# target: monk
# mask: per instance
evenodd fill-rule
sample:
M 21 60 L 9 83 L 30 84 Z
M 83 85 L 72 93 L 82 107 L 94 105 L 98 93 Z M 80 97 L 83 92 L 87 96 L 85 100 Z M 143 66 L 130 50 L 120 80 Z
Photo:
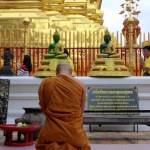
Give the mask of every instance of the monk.
M 72 77 L 72 73 L 71 66 L 66 62 L 62 62 L 57 65 L 56 72 L 57 76 L 49 78 L 44 79 L 41 84 L 38 91 L 39 95 L 40 104 L 42 112 L 45 114 L 46 118 L 45 124 L 43 128 L 41 130 L 38 136 L 38 138 L 36 142 L 36 149 L 39 150 L 90 150 L 90 147 L 85 133 L 83 129 L 83 125 L 82 121 L 83 117 L 82 115 L 84 111 L 86 91 L 82 83 L 76 79 Z

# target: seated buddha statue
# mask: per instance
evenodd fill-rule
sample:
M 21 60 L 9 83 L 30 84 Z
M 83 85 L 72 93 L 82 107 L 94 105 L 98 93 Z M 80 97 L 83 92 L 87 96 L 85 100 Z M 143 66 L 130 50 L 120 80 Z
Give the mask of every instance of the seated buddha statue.
M 64 49 L 64 47 L 62 43 L 60 43 L 60 36 L 58 32 L 56 31 L 53 36 L 53 38 L 54 42 L 50 44 L 48 50 L 48 54 L 44 54 L 44 59 L 41 60 L 40 63 L 41 64 L 37 69 L 34 74 L 34 76 L 38 77 L 42 77 L 55 76 L 56 74 L 56 67 L 58 63 L 63 62 L 67 62 L 71 65 L 73 73 L 72 75 L 75 76 L 76 74 L 74 70 L 74 66 L 72 60 L 68 57 L 69 53 L 67 49 Z
M 44 57 L 49 59 L 52 58 L 67 58 L 67 56 L 64 52 L 64 48 L 62 43 L 60 43 L 60 36 L 58 32 L 56 31 L 58 30 L 56 30 L 53 36 L 53 38 L 54 42 L 50 44 L 48 48 L 48 53 L 50 54 L 45 54 Z
M 104 43 L 100 44 L 100 53 L 96 56 L 99 58 L 119 58 L 120 56 L 120 54 L 116 53 L 115 49 L 112 42 L 111 43 L 111 38 L 110 33 L 109 35 L 108 33 L 104 35 Z
M 97 54 L 97 58 L 94 60 L 93 65 L 88 73 L 88 76 L 116 76 L 129 76 L 132 74 L 128 71 L 130 70 L 125 66 L 124 62 L 125 61 L 120 58 L 120 54 L 118 53 L 116 53 L 115 49 L 112 43 L 111 42 L 111 38 L 110 34 L 105 34 L 104 39 L 105 42 L 101 44 L 100 45 L 100 53 Z

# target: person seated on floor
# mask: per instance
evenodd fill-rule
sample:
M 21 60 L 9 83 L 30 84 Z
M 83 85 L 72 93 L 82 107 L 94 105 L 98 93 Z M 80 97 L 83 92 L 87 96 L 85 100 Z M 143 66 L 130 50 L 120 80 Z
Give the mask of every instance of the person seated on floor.
M 45 124 L 43 128 L 41 130 L 38 136 L 38 138 L 36 142 L 36 150 L 90 150 L 90 147 L 85 133 L 83 129 L 83 117 L 82 115 L 84 111 L 86 95 L 86 91 L 84 86 L 82 82 L 72 77 L 72 70 L 70 64 L 66 62 L 61 62 L 57 65 L 56 72 L 56 76 L 54 77 L 44 79 L 41 84 L 38 91 L 39 97 L 39 103 L 41 107 L 42 112 L 45 114 L 46 118 Z

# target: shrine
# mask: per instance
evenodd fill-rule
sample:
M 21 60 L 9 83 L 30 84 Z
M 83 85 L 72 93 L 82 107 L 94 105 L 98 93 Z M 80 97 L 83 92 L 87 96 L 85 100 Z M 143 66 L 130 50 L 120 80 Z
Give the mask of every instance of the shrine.
M 39 117 L 33 112 L 37 110 L 41 117 L 41 111 L 38 92 L 40 85 L 45 78 L 54 78 L 57 74 L 57 65 L 62 62 L 69 63 L 73 78 L 80 81 L 84 84 L 86 92 L 85 110 L 82 116 L 83 118 L 83 129 L 91 135 L 90 131 L 111 132 L 115 129 L 116 132 L 125 131 L 129 132 L 133 131 L 140 132 L 150 132 L 149 123 L 149 112 L 150 98 L 149 87 L 150 81 L 148 77 L 142 76 L 143 68 L 147 59 L 143 54 L 143 47 L 150 45 L 149 33 L 146 40 L 146 34 L 142 34 L 142 27 L 138 18 L 141 12 L 138 8 L 140 0 L 124 0 L 124 3 L 120 5 L 122 10 L 118 12 L 122 17 L 122 30 L 115 33 L 111 32 L 107 26 L 104 26 L 104 21 L 103 0 L 1 0 L 0 5 L 0 80 L 4 79 L 10 81 L 9 97 L 5 103 L 3 101 L 3 96 L 0 97 L 0 111 L 6 113 L 0 126 L 1 132 L 3 129 L 5 138 L 2 143 L 7 146 L 30 146 L 35 144 L 33 140 L 35 130 L 38 135 L 45 122 L 45 118 Z M 105 101 L 99 102 L 102 99 L 100 94 L 92 101 L 99 101 L 96 111 L 96 116 L 91 115 L 95 110 L 89 108 L 88 93 L 92 88 L 100 91 L 104 90 L 117 89 L 129 89 L 136 90 L 137 94 L 137 107 L 135 111 L 134 105 L 129 109 L 123 100 L 118 93 L 111 100 L 111 104 L 115 98 L 117 104 L 113 105 L 113 111 L 108 110 L 110 114 L 100 116 L 97 112 L 104 113 L 101 109 L 101 103 L 106 107 Z M 24 112 L 23 108 L 32 109 L 33 118 L 28 114 L 30 121 L 27 127 L 17 127 L 15 120 L 22 120 L 29 122 L 23 116 Z M 66 122 L 72 117 L 62 117 L 61 115 L 68 114 L 68 111 L 62 113 L 60 116 L 55 115 L 62 111 L 55 112 L 46 110 L 42 115 L 50 114 L 55 116 L 52 120 L 58 117 L 61 121 L 65 118 Z M 124 111 L 128 113 L 125 117 L 119 114 L 114 117 L 114 113 L 119 106 L 118 102 L 122 104 L 122 108 L 118 111 Z M 125 94 L 127 101 L 133 101 L 133 98 L 128 98 L 128 94 Z M 24 56 L 28 56 L 30 63 L 27 63 Z M 58 128 L 57 123 L 52 127 L 55 132 L 55 127 Z M 17 136 L 13 139 L 14 132 L 17 132 Z M 63 129 L 68 135 L 71 133 L 67 133 L 68 128 Z M 98 150 L 100 144 L 97 144 L 95 150 Z M 70 101 L 75 96 L 70 94 Z M 18 70 L 21 70 L 21 76 L 18 75 Z M 71 120 L 69 126 L 75 123 Z M 89 139 L 92 148 L 94 144 Z M 59 141 L 59 145 L 65 144 Z M 104 94 L 110 101 L 109 96 Z M 4 109 L 3 102 L 7 108 Z M 77 85 L 72 84 L 71 88 Z M 64 107 L 64 102 L 60 105 Z M 66 89 L 66 95 L 69 93 Z M 120 123 L 118 128 L 117 123 Z M 34 141 L 39 136 L 37 135 Z M 75 110 L 70 113 L 73 114 Z M 67 107 L 70 109 L 69 104 Z M 138 114 L 132 114 L 133 112 Z M 91 125 L 93 125 L 93 131 Z M 102 117 L 102 122 L 100 117 Z

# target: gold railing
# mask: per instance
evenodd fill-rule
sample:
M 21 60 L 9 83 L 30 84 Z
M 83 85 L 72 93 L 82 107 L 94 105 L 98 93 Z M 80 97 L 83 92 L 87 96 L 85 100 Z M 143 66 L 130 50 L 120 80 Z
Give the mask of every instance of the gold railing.
M 96 58 L 97 53 L 99 53 L 99 47 L 93 48 L 86 48 L 80 47 L 82 48 L 67 48 L 69 52 L 69 56 L 73 62 L 76 74 L 78 75 L 76 76 L 87 76 L 87 74 L 89 71 L 93 63 L 93 62 Z M 33 66 L 32 73 L 33 74 L 40 65 L 40 59 L 41 61 L 44 57 L 43 56 L 46 52 L 47 54 L 47 48 L 28 48 L 29 54 L 30 54 Z M 140 76 L 141 74 L 141 68 L 139 60 L 142 54 L 142 48 L 134 48 L 133 50 L 134 66 L 133 68 L 134 76 Z M 11 47 L 12 54 L 14 55 L 14 58 L 11 63 L 13 69 L 16 74 L 17 71 L 17 62 L 22 62 L 23 58 L 23 48 L 19 47 Z M 121 54 L 121 59 L 124 60 L 124 64 L 128 67 L 129 67 L 129 49 L 124 47 L 119 47 L 115 49 L 117 50 L 116 51 Z M 4 53 L 5 47 L 0 47 L 0 67 L 4 66 L 3 65 L 3 62 L 2 58 L 1 58 Z
M 95 47 L 99 47 L 101 42 L 102 44 L 103 42 L 104 32 L 100 31 L 75 31 L 61 31 L 60 29 L 59 33 L 61 38 L 61 40 L 60 42 L 64 44 L 64 47 L 86 47 L 90 48 Z M 24 45 L 24 34 L 25 30 L 23 24 L 21 29 L 0 29 L 0 47 L 23 47 Z M 55 31 L 56 30 L 51 30 L 47 29 L 45 30 L 41 30 L 29 29 L 27 33 L 27 46 L 30 47 L 41 47 L 46 48 L 50 45 L 49 44 L 53 42 L 53 35 Z M 124 37 L 122 33 L 116 32 L 118 33 L 111 33 L 111 41 L 114 45 L 114 47 L 123 47 L 126 42 Z M 137 46 L 142 47 L 145 45 L 150 44 L 150 33 L 143 33 L 141 32 L 136 41 L 137 42 Z

